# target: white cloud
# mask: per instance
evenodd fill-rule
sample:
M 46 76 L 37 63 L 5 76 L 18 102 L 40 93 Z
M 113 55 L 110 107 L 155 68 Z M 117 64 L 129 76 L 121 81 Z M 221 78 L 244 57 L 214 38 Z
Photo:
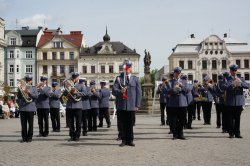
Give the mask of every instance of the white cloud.
M 0 11 L 5 11 L 3 10 L 7 9 L 7 1 L 5 0 L 0 0 Z
M 20 19 L 18 21 L 18 25 L 21 27 L 25 26 L 29 26 L 31 28 L 37 28 L 39 26 L 44 26 L 44 23 L 46 27 L 47 22 L 51 20 L 51 17 L 49 16 L 47 16 L 43 14 L 37 14 L 31 17 Z

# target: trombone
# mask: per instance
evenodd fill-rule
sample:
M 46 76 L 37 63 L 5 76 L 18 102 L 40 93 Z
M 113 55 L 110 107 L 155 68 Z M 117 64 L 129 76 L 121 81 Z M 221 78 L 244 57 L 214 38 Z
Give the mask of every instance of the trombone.
M 81 97 L 78 97 L 74 94 L 72 94 L 72 91 L 75 91 L 77 93 L 79 92 L 77 88 L 75 87 L 74 82 L 70 79 L 68 79 L 64 81 L 64 88 L 70 97 L 76 102 L 80 101 L 81 99 Z M 64 96 L 61 97 L 65 100 L 68 100 L 68 97 Z

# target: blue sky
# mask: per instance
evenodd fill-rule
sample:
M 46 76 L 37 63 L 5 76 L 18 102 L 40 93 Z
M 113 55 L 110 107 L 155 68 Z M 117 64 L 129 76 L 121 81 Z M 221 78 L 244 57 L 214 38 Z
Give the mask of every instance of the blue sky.
M 195 37 L 203 39 L 212 34 L 222 37 L 224 33 L 230 33 L 230 37 L 242 41 L 250 43 L 250 0 L 153 0 L 70 0 L 72 1 L 64 0 L 45 0 L 41 1 L 35 0 L 0 0 L 0 15 L 6 22 L 6 29 L 16 29 L 16 18 L 18 21 L 17 27 L 25 26 L 36 27 L 39 25 L 44 25 L 44 19 L 46 27 L 53 28 L 62 27 L 62 32 L 67 33 L 72 30 L 80 30 L 84 33 L 86 40 L 88 46 L 92 46 L 101 40 L 105 32 L 106 24 L 108 27 L 108 31 L 112 41 L 120 41 L 131 48 L 136 50 L 141 55 L 140 64 L 140 73 L 143 74 L 143 66 L 144 48 L 151 52 L 152 60 L 151 69 L 160 68 L 167 63 L 167 58 L 171 53 L 176 44 L 183 41 L 193 33 Z

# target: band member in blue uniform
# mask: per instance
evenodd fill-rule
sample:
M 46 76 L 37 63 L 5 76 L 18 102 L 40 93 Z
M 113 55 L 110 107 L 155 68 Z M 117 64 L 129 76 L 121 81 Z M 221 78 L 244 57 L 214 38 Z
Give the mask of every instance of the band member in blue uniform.
M 223 133 L 226 132 L 226 127 L 225 122 L 226 124 L 225 118 L 223 112 L 225 112 L 226 111 L 224 105 L 225 97 L 224 99 L 225 92 L 222 88 L 223 84 L 225 84 L 224 78 L 222 74 L 221 73 L 218 77 L 218 82 L 214 85 L 213 89 L 214 93 L 214 99 L 216 111 L 216 122 L 217 128 L 220 128 L 222 124 L 222 131 Z
M 199 120 L 201 120 L 200 115 L 201 105 L 201 101 L 194 100 L 194 105 L 193 120 L 195 120 L 196 118 L 196 111 L 197 113 L 197 119 Z M 200 93 L 201 83 L 198 82 L 198 80 L 194 80 L 194 85 L 193 83 L 194 91 L 194 99 L 197 98 L 198 98 L 202 95 Z
M 20 116 L 22 131 L 21 136 L 22 134 L 22 138 L 21 142 L 31 142 L 32 140 L 33 134 L 33 130 L 34 114 L 36 110 L 36 106 L 35 101 L 38 97 L 37 87 L 32 86 L 32 81 L 33 77 L 30 75 L 26 75 L 24 79 L 19 88 L 18 93 L 17 95 L 18 99 L 17 101 L 19 106 Z
M 203 113 L 204 125 L 211 125 L 211 113 L 213 98 L 213 86 L 212 81 L 208 75 L 203 78 L 203 84 L 200 90 L 201 92 L 202 97 L 203 97 L 206 99 L 201 102 Z
M 165 120 L 165 113 L 167 101 L 167 94 L 166 90 L 167 78 L 165 77 L 162 78 L 162 83 L 159 85 L 156 93 L 160 95 L 160 102 L 161 118 L 161 124 L 162 126 L 166 124 L 167 122 L 167 120 Z
M 79 84 L 78 85 L 79 77 L 79 73 L 73 71 L 71 79 L 65 81 L 65 90 L 63 93 L 64 96 L 68 96 L 67 104 L 66 105 L 66 109 L 68 116 L 69 130 L 69 134 L 70 138 L 69 141 L 79 141 L 80 136 L 81 132 L 81 127 L 82 111 L 82 107 L 83 107 L 81 98 L 83 94 L 82 93 L 83 86 Z
M 98 127 L 103 127 L 103 117 L 105 118 L 107 125 L 108 128 L 110 128 L 111 124 L 109 110 L 109 106 L 110 90 L 104 86 L 106 86 L 106 81 L 102 81 L 100 83 L 101 85 L 101 89 L 99 91 L 100 95 L 99 106 L 99 123 Z
M 49 118 L 48 120 L 50 107 L 49 103 L 49 99 L 51 91 L 51 86 L 50 88 L 47 84 L 47 77 L 43 76 L 42 75 L 40 79 L 41 83 L 37 85 L 38 91 L 38 98 L 36 102 L 37 106 L 38 123 L 39 127 L 39 136 L 47 137 L 49 133 Z
M 53 132 L 60 132 L 60 99 L 62 94 L 61 90 L 60 90 L 57 82 L 52 82 L 52 90 L 50 94 L 50 114 L 52 125 Z
M 123 146 L 127 145 L 132 146 L 136 146 L 133 142 L 134 138 L 133 127 L 134 121 L 135 111 L 138 111 L 139 108 L 141 103 L 141 88 L 139 78 L 133 75 L 132 74 L 132 64 L 129 60 L 125 60 L 123 64 L 123 66 L 125 70 L 121 75 L 116 78 L 112 91 L 112 93 L 116 98 L 116 107 L 118 112 L 120 112 L 120 121 L 122 138 L 122 142 L 119 146 L 123 147 Z
M 226 100 L 225 104 L 227 108 L 228 114 L 228 126 L 229 138 L 233 138 L 234 136 L 237 138 L 242 138 L 240 130 L 240 121 L 241 113 L 243 109 L 243 105 L 245 104 L 245 101 L 243 93 L 243 89 L 249 89 L 249 85 L 244 79 L 237 77 L 236 73 L 238 69 L 238 66 L 234 64 L 229 67 L 230 69 L 230 75 L 227 79 L 227 81 L 224 85 L 224 88 L 222 88 L 226 91 L 225 96 L 226 94 Z
M 100 95 L 99 91 L 96 88 L 96 84 L 94 80 L 93 79 L 90 83 L 90 102 L 91 110 L 89 111 L 88 122 L 88 131 L 97 131 L 97 115 L 99 107 L 99 103 Z
M 178 139 L 186 139 L 184 136 L 183 132 L 183 128 L 185 123 L 185 118 L 187 106 L 187 98 L 186 100 L 187 88 L 185 82 L 182 82 L 180 78 L 180 76 L 182 69 L 181 67 L 175 67 L 174 70 L 174 78 L 168 82 L 168 90 L 169 100 L 168 105 L 169 109 L 170 121 L 170 126 L 173 133 L 173 140 Z
M 88 115 L 91 108 L 90 105 L 90 99 L 89 101 L 90 97 L 91 93 L 90 94 L 90 89 L 86 84 L 86 80 L 84 79 L 80 79 L 79 82 L 80 85 L 81 83 L 83 87 L 82 92 L 83 93 L 82 100 L 83 107 L 82 110 L 82 134 L 83 136 L 87 136 L 87 131 L 88 123 L 87 125 L 88 119 Z

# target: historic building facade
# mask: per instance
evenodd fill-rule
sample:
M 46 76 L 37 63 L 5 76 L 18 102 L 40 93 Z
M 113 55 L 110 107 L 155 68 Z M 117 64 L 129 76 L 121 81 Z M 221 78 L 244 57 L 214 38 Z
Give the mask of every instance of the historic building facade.
M 226 34 L 224 34 L 223 39 L 216 35 L 209 35 L 206 39 L 202 40 L 198 39 L 192 34 L 190 37 L 183 42 L 178 44 L 173 48 L 173 52 L 169 57 L 169 66 L 170 72 L 174 67 L 179 66 L 183 68 L 182 72 L 188 76 L 189 80 L 193 80 L 197 79 L 197 80 L 201 81 L 204 76 L 208 74 L 216 83 L 218 75 L 230 69 L 228 69 L 231 64 L 235 64 L 239 65 L 239 71 L 242 77 L 245 77 L 246 80 L 249 81 L 249 76 L 250 72 L 249 70 L 250 52 L 250 48 L 248 43 L 235 40 L 231 38 Z
M 136 51 L 131 49 L 122 43 L 118 41 L 111 41 L 106 29 L 106 33 L 103 39 L 103 41 L 96 44 L 94 46 L 85 48 L 81 50 L 80 55 L 78 62 L 78 71 L 81 77 L 86 79 L 88 83 L 92 80 L 96 81 L 97 85 L 99 85 L 100 81 L 106 81 L 109 88 L 112 88 L 114 80 L 119 73 L 123 71 L 122 64 L 125 59 L 126 58 L 133 63 L 132 70 L 135 75 L 139 76 L 139 61 L 140 55 Z
M 57 30 L 52 30 L 44 29 L 44 33 L 41 37 L 37 47 L 37 78 L 39 81 L 40 76 L 44 76 L 48 77 L 48 81 L 50 85 L 54 81 L 58 82 L 63 87 L 63 80 L 70 78 L 72 72 L 78 71 L 78 60 L 80 48 L 85 47 L 85 41 L 83 35 L 80 31 L 71 31 L 70 34 L 63 34 L 59 27 Z
M 4 82 L 4 68 L 5 70 L 4 65 L 4 49 L 6 46 L 4 36 L 5 22 L 0 16 L 0 87 Z
M 17 92 L 17 88 L 18 80 L 24 78 L 25 75 L 28 74 L 32 75 L 34 77 L 33 81 L 33 85 L 37 84 L 36 83 L 36 68 L 37 70 L 36 61 L 36 53 L 37 55 L 36 48 L 37 42 L 42 33 L 42 27 L 38 27 L 38 29 L 29 29 L 29 27 L 22 27 L 22 29 L 20 30 L 5 30 L 5 42 L 7 46 L 5 50 L 5 83 L 11 87 L 13 92 Z

